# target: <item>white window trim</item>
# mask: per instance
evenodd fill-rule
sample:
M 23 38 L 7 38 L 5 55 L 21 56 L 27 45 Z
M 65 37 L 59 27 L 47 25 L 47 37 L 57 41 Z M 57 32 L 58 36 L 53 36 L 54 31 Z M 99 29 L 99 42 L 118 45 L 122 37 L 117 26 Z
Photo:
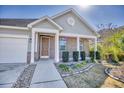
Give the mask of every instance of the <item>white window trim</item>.
M 59 48 L 60 46 L 59 50 L 62 51 L 66 51 L 67 49 L 67 45 L 66 45 L 65 46 L 65 50 L 61 50 L 60 47 L 61 49 L 60 42 L 61 41 L 60 38 L 66 38 L 64 37 L 60 37 L 59 40 Z M 67 44 L 67 41 L 65 40 L 63 41 L 66 41 L 66 44 Z

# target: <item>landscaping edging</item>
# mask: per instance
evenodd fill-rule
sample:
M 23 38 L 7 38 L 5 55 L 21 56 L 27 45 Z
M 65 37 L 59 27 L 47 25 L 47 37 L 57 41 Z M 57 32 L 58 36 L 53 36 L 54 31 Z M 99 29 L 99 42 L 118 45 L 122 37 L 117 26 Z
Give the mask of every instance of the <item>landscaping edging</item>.
M 121 79 L 110 74 L 108 70 L 111 68 L 106 68 L 105 71 L 106 74 L 112 78 L 116 80 L 120 81 L 124 83 L 124 80 L 121 80 Z
M 92 65 L 89 65 L 85 68 L 79 71 L 74 72 L 76 73 L 68 74 L 61 74 L 62 77 L 72 76 L 73 75 L 85 72 L 89 70 L 96 65 L 94 64 L 90 64 Z
M 30 87 L 30 84 L 35 70 L 36 66 L 36 64 L 30 64 L 32 65 L 28 65 L 27 68 L 26 66 L 20 75 L 17 80 L 12 86 L 12 88 L 26 88 Z

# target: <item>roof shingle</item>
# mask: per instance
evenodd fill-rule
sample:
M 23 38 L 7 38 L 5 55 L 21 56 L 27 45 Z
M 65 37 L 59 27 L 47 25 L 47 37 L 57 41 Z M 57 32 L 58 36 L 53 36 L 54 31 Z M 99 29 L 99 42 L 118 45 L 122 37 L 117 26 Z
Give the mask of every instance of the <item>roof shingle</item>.
M 25 27 L 27 27 L 28 24 L 38 19 L 2 19 L 1 17 L 0 21 L 0 25 L 14 26 Z

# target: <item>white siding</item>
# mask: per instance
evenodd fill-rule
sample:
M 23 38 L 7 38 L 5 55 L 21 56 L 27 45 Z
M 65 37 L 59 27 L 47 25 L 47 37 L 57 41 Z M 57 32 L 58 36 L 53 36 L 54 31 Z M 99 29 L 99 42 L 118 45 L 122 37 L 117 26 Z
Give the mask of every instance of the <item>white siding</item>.
M 34 25 L 33 28 L 43 28 L 52 29 L 56 29 L 54 30 L 59 29 L 57 28 L 51 23 L 47 20 L 44 20 Z
M 27 58 L 28 44 L 28 39 L 29 33 L 28 31 L 20 30 L 4 29 L 0 29 L 0 63 L 25 63 L 27 62 Z

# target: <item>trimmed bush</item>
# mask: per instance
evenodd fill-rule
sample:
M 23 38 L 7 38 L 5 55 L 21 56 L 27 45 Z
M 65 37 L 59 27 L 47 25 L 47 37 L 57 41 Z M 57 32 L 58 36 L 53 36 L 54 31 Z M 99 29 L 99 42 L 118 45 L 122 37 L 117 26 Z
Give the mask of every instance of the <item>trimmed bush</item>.
M 81 60 L 85 60 L 86 54 L 85 56 L 85 51 L 81 51 L 80 54 Z
M 99 60 L 100 60 L 101 56 L 100 57 L 100 52 L 96 51 L 96 59 Z
M 101 57 L 100 56 L 100 52 L 96 51 L 95 54 L 94 51 L 90 51 L 90 56 L 93 61 L 95 56 L 94 53 L 95 55 L 96 53 L 96 58 L 98 61 Z
M 94 58 L 94 51 L 90 51 L 90 56 L 93 60 Z
M 78 61 L 79 57 L 79 52 L 77 51 L 73 51 L 73 61 Z
M 69 52 L 68 51 L 64 51 L 63 53 L 62 51 L 62 61 L 64 62 L 68 62 L 69 60 Z

